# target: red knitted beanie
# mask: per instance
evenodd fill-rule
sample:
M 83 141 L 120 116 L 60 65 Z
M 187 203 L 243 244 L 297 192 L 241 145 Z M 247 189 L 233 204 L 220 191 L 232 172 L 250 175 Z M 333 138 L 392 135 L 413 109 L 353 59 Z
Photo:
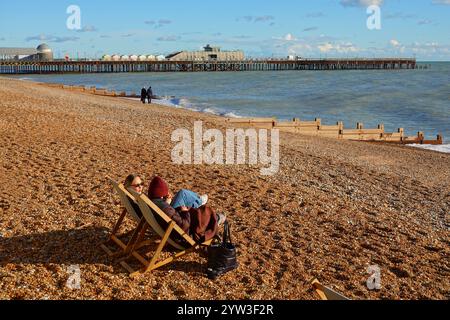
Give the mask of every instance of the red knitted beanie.
M 161 178 L 157 176 L 151 181 L 148 194 L 150 199 L 157 199 L 165 197 L 169 195 L 169 189 L 167 183 Z

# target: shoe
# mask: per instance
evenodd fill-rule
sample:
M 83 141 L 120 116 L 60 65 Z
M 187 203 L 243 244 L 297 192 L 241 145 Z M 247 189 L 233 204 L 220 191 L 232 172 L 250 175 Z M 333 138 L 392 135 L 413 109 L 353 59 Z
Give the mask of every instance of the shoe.
M 209 199 L 208 196 L 209 195 L 204 195 L 200 196 L 200 198 L 202 202 L 202 206 L 206 205 L 207 204 Z
M 225 222 L 227 219 L 226 215 L 221 213 L 217 213 L 218 221 L 218 226 L 222 226 Z

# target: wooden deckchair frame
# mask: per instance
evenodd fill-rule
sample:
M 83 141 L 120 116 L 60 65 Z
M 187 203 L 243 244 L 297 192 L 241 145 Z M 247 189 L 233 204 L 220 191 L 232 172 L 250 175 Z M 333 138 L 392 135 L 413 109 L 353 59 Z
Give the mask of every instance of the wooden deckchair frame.
M 317 279 L 312 279 L 311 283 L 313 286 L 315 291 L 319 296 L 322 300 L 326 300 L 343 301 L 350 300 L 350 299 L 335 291 L 321 284 Z
M 168 216 L 155 204 L 150 199 L 144 195 L 141 195 L 137 200 L 139 206 L 144 217 L 145 221 L 144 225 L 137 236 L 135 244 L 132 247 L 127 258 L 132 256 L 138 260 L 143 266 L 140 270 L 134 270 L 126 263 L 126 259 L 120 263 L 130 274 L 132 278 L 144 273 L 151 272 L 175 261 L 188 254 L 200 251 L 204 247 L 210 247 L 212 240 L 200 244 L 196 242 L 187 234 Z M 161 241 L 152 256 L 151 252 L 146 255 L 148 259 L 137 252 L 137 245 L 143 238 L 148 228 L 152 228 L 161 238 Z M 167 259 L 160 261 L 160 257 L 163 250 L 167 244 L 170 244 L 178 251 Z M 190 246 L 187 248 L 178 244 L 170 238 L 172 232 L 176 232 Z M 155 218 L 155 213 L 168 224 L 167 230 L 163 230 L 161 226 L 157 222 Z
M 135 201 L 137 204 L 137 199 L 131 193 L 127 191 L 123 184 L 119 184 L 115 181 L 109 178 L 110 181 L 120 198 L 122 204 L 125 209 L 117 221 L 107 241 L 99 246 L 111 257 L 116 257 L 128 254 L 135 243 L 138 234 L 144 226 L 145 220 L 144 218 L 140 218 L 131 204 L 130 201 Z M 120 228 L 124 220 L 127 215 L 128 215 L 138 224 L 136 228 L 124 234 L 119 235 Z M 136 246 L 139 248 L 151 244 L 151 241 L 142 241 Z M 118 251 L 114 252 L 106 245 L 112 243 L 118 246 Z M 126 244 L 122 239 L 130 235 L 132 235 L 131 239 Z

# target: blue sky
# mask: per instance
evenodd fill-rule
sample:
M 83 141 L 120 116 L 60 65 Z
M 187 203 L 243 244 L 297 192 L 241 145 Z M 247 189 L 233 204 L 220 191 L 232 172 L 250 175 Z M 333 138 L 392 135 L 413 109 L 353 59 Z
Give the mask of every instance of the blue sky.
M 420 60 L 450 60 L 450 0 L 263 0 L 193 1 L 131 0 L 125 1 L 103 0 L 42 0 L 38 1 L 0 1 L 0 47 L 35 47 L 41 43 L 49 43 L 58 57 L 68 54 L 72 57 L 100 57 L 104 54 L 166 54 L 180 50 L 196 50 L 207 44 L 221 46 L 224 50 L 243 49 L 247 56 L 262 57 L 297 55 L 305 57 L 380 57 L 393 56 L 416 57 Z M 370 4 L 377 4 L 381 9 L 381 30 L 369 30 L 366 23 L 369 16 L 366 11 Z M 81 11 L 81 30 L 69 30 L 65 24 L 70 15 L 66 12 L 69 5 L 77 5 Z

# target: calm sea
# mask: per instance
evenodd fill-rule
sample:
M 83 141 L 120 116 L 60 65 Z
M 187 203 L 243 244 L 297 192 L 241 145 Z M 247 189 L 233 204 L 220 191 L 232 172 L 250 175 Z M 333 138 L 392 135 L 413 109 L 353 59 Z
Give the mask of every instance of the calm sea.
M 387 131 L 395 131 L 401 127 L 405 129 L 408 135 L 416 135 L 418 131 L 424 131 L 427 137 L 435 138 L 438 133 L 443 134 L 446 142 L 450 141 L 450 62 L 439 63 L 433 62 L 430 69 L 422 70 L 377 71 L 305 71 L 259 72 L 205 73 L 134 73 L 112 74 L 58 75 L 39 75 L 27 76 L 26 79 L 44 82 L 56 82 L 71 85 L 84 85 L 101 87 L 113 90 L 139 93 L 142 87 L 152 86 L 154 94 L 165 97 L 163 104 L 233 117 L 262 117 L 273 116 L 285 120 L 296 117 L 305 120 L 312 120 L 318 116 L 326 124 L 334 124 L 338 121 L 344 121 L 345 128 L 355 128 L 357 122 L 363 122 L 366 128 L 375 128 L 379 123 L 384 123 Z

